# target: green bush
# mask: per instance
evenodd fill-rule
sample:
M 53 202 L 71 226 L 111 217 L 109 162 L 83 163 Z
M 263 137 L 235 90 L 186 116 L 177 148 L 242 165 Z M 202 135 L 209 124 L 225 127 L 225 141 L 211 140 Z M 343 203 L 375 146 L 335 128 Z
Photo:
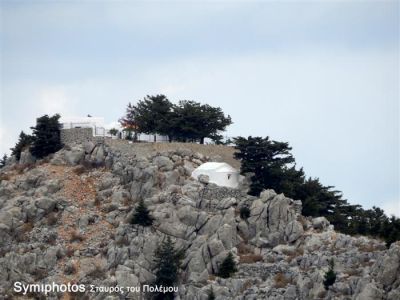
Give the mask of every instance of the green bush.
M 250 210 L 248 206 L 242 206 L 240 209 L 240 217 L 245 220 L 246 219 L 250 217 Z
M 336 280 L 336 274 L 334 271 L 334 263 L 333 259 L 331 259 L 330 264 L 329 270 L 325 273 L 324 279 L 323 283 L 326 290 L 328 290 L 330 286 L 334 284 Z
M 221 264 L 219 268 L 219 272 L 216 274 L 220 277 L 224 278 L 228 278 L 232 276 L 235 272 L 237 272 L 236 262 L 234 260 L 233 256 L 231 252 L 230 251 L 228 255 Z
M 155 271 L 156 279 L 154 284 L 158 286 L 169 287 L 175 286 L 178 280 L 179 270 L 182 259 L 184 255 L 184 252 L 175 249 L 175 246 L 170 237 L 168 236 L 159 246 L 156 250 L 155 255 L 156 273 Z M 169 292 L 167 293 L 160 293 L 155 296 L 155 299 L 174 299 L 174 292 Z
M 136 207 L 134 215 L 131 222 L 133 224 L 138 224 L 144 226 L 151 226 L 153 223 L 153 219 L 150 214 L 149 211 L 145 205 L 143 200 L 140 200 L 139 205 Z

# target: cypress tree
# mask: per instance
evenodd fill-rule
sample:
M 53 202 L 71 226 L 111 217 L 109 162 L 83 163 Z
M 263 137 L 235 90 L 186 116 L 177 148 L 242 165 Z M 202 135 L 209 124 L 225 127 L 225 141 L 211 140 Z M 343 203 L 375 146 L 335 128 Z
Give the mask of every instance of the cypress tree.
M 336 280 L 336 274 L 334 271 L 334 263 L 333 259 L 331 259 L 329 264 L 330 264 L 329 270 L 326 272 L 324 281 L 323 282 L 325 289 L 328 290 L 329 288 L 329 286 L 333 285 Z
M 221 264 L 219 268 L 218 276 L 224 278 L 228 278 L 236 272 L 237 272 L 236 264 L 234 260 L 233 256 L 231 252 L 230 251 L 228 255 Z
M 155 275 L 156 275 L 155 285 L 160 286 L 167 287 L 173 287 L 177 283 L 178 279 L 180 264 L 182 259 L 184 255 L 184 251 L 179 251 L 175 249 L 175 246 L 170 237 L 168 236 L 161 244 L 156 250 L 155 255 L 156 271 Z M 161 293 L 156 295 L 156 299 L 174 299 L 174 295 L 173 291 L 168 293 Z
M 208 294 L 208 300 L 215 300 L 215 296 L 214 291 L 212 285 Z
M 140 200 L 139 204 L 138 205 L 135 209 L 135 212 L 131 223 L 134 224 L 138 224 L 144 226 L 151 226 L 153 223 L 153 219 L 149 212 L 149 211 L 145 205 L 143 200 Z
M 47 114 L 37 119 L 36 127 L 31 127 L 34 136 L 33 143 L 31 150 L 32 155 L 38 158 L 42 158 L 61 149 L 62 145 L 60 137 L 60 128 L 61 126 L 59 122 L 60 114 L 56 114 L 50 118 Z

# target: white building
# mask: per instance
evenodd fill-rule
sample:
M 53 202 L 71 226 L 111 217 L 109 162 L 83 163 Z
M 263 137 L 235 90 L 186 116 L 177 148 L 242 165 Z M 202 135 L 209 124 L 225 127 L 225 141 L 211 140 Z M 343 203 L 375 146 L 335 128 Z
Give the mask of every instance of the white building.
M 201 165 L 192 172 L 192 178 L 198 179 L 198 175 L 208 175 L 210 183 L 213 183 L 222 186 L 233 188 L 237 188 L 239 184 L 240 176 L 239 172 L 234 168 L 228 164 L 223 162 L 208 162 Z

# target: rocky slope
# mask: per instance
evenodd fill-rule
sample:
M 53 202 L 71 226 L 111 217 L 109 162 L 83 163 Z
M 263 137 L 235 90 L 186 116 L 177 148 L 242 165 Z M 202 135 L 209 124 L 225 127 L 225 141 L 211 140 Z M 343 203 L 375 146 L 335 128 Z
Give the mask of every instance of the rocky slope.
M 237 190 L 220 187 L 191 179 L 190 174 L 195 167 L 211 158 L 187 149 L 177 149 L 145 156 L 135 156 L 116 145 L 91 144 L 90 142 L 60 151 L 47 160 L 38 161 L 33 165 L 10 164 L 0 171 L 0 298 L 8 299 L 45 297 L 40 293 L 31 293 L 24 297 L 12 290 L 14 282 L 37 283 L 78 283 L 102 287 L 119 286 L 139 286 L 154 281 L 154 252 L 158 244 L 169 235 L 179 248 L 185 250 L 177 299 L 207 299 L 211 287 L 218 299 L 400 299 L 400 243 L 395 243 L 387 250 L 383 242 L 365 237 L 353 237 L 335 232 L 324 218 L 309 219 L 301 216 L 301 201 L 295 201 L 271 190 L 264 191 L 258 198 L 246 195 L 246 182 Z M 143 295 L 134 292 L 119 294 L 86 291 L 86 293 L 51 293 L 45 298 L 54 299 L 139 299 Z M 129 224 L 135 205 L 140 199 L 144 200 L 155 220 L 153 227 L 145 228 Z M 233 253 L 238 263 L 238 271 L 232 278 L 224 279 L 215 276 L 221 262 L 229 252 Z M 323 285 L 324 276 L 333 257 L 337 281 L 326 291 Z M 239 213 L 242 206 L 250 206 L 250 218 L 242 219 Z M 32 163 L 32 158 L 23 153 L 24 163 Z

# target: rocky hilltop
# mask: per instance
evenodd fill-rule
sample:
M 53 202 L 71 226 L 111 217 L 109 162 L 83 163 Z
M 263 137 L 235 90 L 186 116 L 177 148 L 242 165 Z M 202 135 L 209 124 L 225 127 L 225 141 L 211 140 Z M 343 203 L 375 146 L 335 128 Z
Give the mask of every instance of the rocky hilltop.
M 301 203 L 269 190 L 263 191 L 259 198 L 247 195 L 247 186 L 245 180 L 239 189 L 230 189 L 209 184 L 206 177 L 199 181 L 190 178 L 191 172 L 199 165 L 214 158 L 183 148 L 145 155 L 136 155 L 116 145 L 87 143 L 65 148 L 44 160 L 34 163 L 27 153 L 22 154 L 24 164 L 9 164 L 0 171 L 0 299 L 141 299 L 141 293 L 113 294 L 99 291 L 80 293 L 51 293 L 46 296 L 39 293 L 30 293 L 24 296 L 12 290 L 14 282 L 35 283 L 78 283 L 100 287 L 123 286 L 139 286 L 154 281 L 154 253 L 158 244 L 168 236 L 172 238 L 177 248 L 185 250 L 177 299 L 207 299 L 211 287 L 217 299 L 400 299 L 400 242 L 394 243 L 388 250 L 383 242 L 362 236 L 354 237 L 337 233 L 325 218 L 306 218 L 301 215 Z M 152 227 L 143 227 L 130 224 L 135 205 L 143 199 L 155 220 Z M 238 271 L 233 277 L 225 279 L 216 276 L 220 264 L 229 252 L 233 253 L 238 265 Z M 331 259 L 335 262 L 336 282 L 325 291 L 323 280 Z M 242 219 L 239 212 L 244 205 L 250 207 L 250 216 Z

